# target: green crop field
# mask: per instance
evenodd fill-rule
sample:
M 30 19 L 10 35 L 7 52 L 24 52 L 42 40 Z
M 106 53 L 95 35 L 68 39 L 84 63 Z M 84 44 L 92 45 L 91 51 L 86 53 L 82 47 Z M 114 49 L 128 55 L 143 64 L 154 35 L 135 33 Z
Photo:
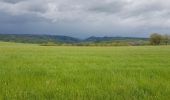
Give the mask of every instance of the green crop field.
M 144 46 L 134 47 L 130 46 L 118 47 L 70 47 L 63 46 L 59 47 L 51 46 L 42 46 L 25 44 L 5 43 L 1 42 L 0 45 L 0 100 L 169 100 L 170 98 L 170 46 Z

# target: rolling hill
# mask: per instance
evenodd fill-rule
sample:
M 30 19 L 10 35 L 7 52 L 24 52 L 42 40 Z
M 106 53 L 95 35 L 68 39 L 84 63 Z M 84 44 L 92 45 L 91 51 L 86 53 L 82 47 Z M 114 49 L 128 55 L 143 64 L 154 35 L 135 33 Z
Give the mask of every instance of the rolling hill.
M 128 37 L 97 37 L 93 36 L 85 39 L 84 40 L 72 37 L 59 35 L 41 35 L 25 34 L 0 34 L 0 41 L 10 42 L 27 43 L 45 43 L 49 42 L 58 43 L 73 43 L 71 44 L 78 43 L 94 43 L 99 42 L 97 43 L 104 42 L 111 42 L 120 41 L 118 42 L 122 41 L 124 42 L 141 41 L 147 41 L 148 39 L 149 38 L 144 38 Z

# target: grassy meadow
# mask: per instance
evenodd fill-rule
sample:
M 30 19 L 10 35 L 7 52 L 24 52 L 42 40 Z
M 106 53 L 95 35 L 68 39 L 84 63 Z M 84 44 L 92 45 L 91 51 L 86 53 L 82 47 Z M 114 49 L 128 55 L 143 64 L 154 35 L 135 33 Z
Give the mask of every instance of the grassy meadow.
M 170 46 L 134 46 L 112 47 L 87 47 L 51 46 L 43 46 L 24 44 L 20 44 L 0 42 L 0 100 L 169 100 L 170 96 Z

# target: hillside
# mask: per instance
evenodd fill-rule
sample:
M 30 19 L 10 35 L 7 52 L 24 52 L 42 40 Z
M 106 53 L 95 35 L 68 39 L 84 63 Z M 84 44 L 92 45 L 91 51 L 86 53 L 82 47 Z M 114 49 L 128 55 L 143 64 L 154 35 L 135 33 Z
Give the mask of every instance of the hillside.
M 28 43 L 45 43 L 49 42 L 60 43 L 75 43 L 80 41 L 79 39 L 67 36 L 50 35 L 39 35 L 23 34 L 0 34 L 0 41 L 10 42 L 8 41 L 13 42 Z
M 83 40 L 76 38 L 67 36 L 57 35 L 40 35 L 24 34 L 0 34 L 0 41 L 10 42 L 27 43 L 38 43 L 38 44 L 51 42 L 56 43 L 63 43 L 74 44 L 78 44 L 95 43 L 106 43 L 106 44 L 114 42 L 121 42 L 125 43 L 123 42 L 130 43 L 128 42 L 138 43 L 142 41 L 143 42 L 145 42 L 149 40 L 146 38 L 142 38 L 126 37 L 94 37 L 94 36 L 87 38 Z
M 90 42 L 88 41 L 92 42 L 103 41 L 124 41 L 122 40 L 127 41 L 130 40 L 128 41 L 135 40 L 149 40 L 147 38 L 143 38 L 131 37 L 96 37 L 94 36 L 90 37 L 84 40 L 86 41 Z

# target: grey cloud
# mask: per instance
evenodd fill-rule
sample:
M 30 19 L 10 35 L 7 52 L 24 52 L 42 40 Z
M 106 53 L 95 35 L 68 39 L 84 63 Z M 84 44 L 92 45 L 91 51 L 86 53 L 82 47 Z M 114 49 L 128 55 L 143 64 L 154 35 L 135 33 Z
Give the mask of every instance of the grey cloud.
M 25 1 L 27 0 L 0 0 L 1 1 L 8 3 L 10 3 L 14 4 L 20 2 Z
M 101 2 L 97 4 L 95 4 L 88 8 L 89 11 L 92 11 L 98 13 L 112 13 L 110 14 L 118 13 L 122 10 L 124 10 L 124 6 L 126 6 L 126 2 L 118 1 L 113 1 L 115 2 L 104 3 L 106 2 Z
M 47 11 L 47 7 L 45 6 L 41 6 L 41 3 L 39 3 L 29 4 L 31 3 L 27 4 L 28 6 L 24 8 L 29 12 L 41 13 L 45 13 Z
M 1 15 L 0 19 L 0 23 L 3 24 L 22 24 L 34 22 L 44 22 L 49 20 L 46 20 L 43 18 L 38 17 L 34 15 L 30 15 L 29 13 L 29 15 L 27 14 L 16 16 L 12 16 L 6 13 L 4 13 L 0 12 L 0 17 Z
M 152 0 L 148 1 L 148 0 L 94 0 L 38 0 L 0 0 L 0 22 L 4 24 L 4 26 L 9 26 L 6 24 L 14 24 L 13 29 L 16 31 L 14 28 L 23 24 L 23 28 L 29 27 L 30 28 L 29 32 L 35 33 L 42 33 L 46 32 L 47 33 L 58 33 L 65 34 L 74 33 L 79 36 L 94 35 L 100 35 L 104 34 L 111 35 L 115 35 L 119 34 L 126 35 L 126 33 L 139 33 L 144 35 L 145 32 L 151 32 L 155 30 L 160 31 L 167 30 L 165 31 L 170 33 L 170 30 L 167 29 L 170 28 L 170 17 L 169 19 L 170 13 L 170 1 Z M 3 28 L 4 31 L 8 32 L 7 28 Z M 3 25 L 1 24 L 0 28 Z M 32 23 L 31 25 L 28 23 Z M 33 29 L 36 28 L 37 30 Z
M 149 19 L 158 18 L 168 14 L 170 12 L 169 8 L 170 10 L 170 7 L 168 6 L 170 3 L 168 0 L 166 3 L 161 1 L 162 0 L 152 0 L 150 1 L 144 0 L 140 1 L 134 1 L 129 4 L 125 10 L 126 11 L 122 11 L 120 16 L 122 16 L 124 18 L 128 17 L 133 18 L 134 18 L 138 17 L 144 19 L 142 20 Z

